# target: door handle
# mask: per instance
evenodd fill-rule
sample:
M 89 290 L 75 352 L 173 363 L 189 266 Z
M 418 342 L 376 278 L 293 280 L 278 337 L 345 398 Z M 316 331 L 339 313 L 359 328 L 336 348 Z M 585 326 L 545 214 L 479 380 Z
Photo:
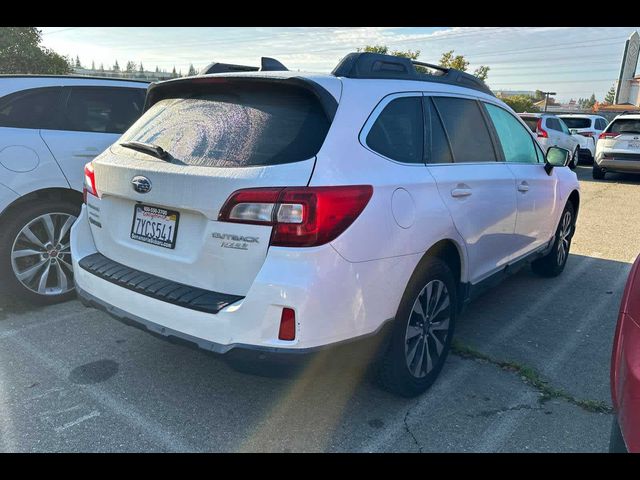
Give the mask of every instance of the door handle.
M 472 192 L 470 188 L 456 188 L 452 190 L 451 191 L 451 196 L 455 198 L 458 198 L 470 196 Z
M 527 182 L 525 180 L 518 185 L 518 191 L 522 192 L 526 192 L 529 191 L 529 186 Z

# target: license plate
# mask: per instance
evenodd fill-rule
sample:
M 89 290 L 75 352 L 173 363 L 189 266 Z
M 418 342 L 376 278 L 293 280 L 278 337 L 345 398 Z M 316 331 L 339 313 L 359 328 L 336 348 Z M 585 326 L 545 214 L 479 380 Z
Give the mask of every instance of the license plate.
M 165 209 L 141 204 L 135 204 L 134 211 L 133 221 L 130 238 L 135 240 L 170 249 L 174 249 L 179 217 L 179 213 L 175 211 Z
M 631 140 L 630 142 L 629 140 L 628 148 L 635 149 L 640 149 L 640 140 Z

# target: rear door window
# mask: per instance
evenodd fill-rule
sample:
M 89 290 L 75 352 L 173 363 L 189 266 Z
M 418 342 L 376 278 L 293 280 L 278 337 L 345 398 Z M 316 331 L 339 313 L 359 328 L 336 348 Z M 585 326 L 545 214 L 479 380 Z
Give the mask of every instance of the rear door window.
M 432 97 L 438 112 L 443 121 L 446 133 L 451 145 L 454 162 L 458 163 L 477 162 L 493 162 L 497 160 L 490 133 L 477 101 L 468 99 L 453 97 Z
M 122 136 L 121 141 L 136 141 L 154 144 L 169 152 L 176 159 L 189 165 L 212 167 L 242 167 L 276 165 L 311 159 L 317 154 L 329 130 L 330 122 L 317 98 L 305 89 L 282 85 L 235 85 L 226 83 L 207 86 L 207 90 L 158 101 Z
M 132 88 L 72 87 L 64 112 L 64 120 L 63 129 L 74 131 L 109 133 L 121 134 L 134 123 L 137 118 L 141 115 L 144 103 L 145 90 Z
M 372 150 L 391 159 L 405 163 L 423 163 L 424 127 L 421 95 L 397 98 L 389 102 L 377 118 L 366 137 L 366 143 Z
M 44 129 L 51 128 L 54 124 L 58 108 L 57 110 L 62 89 L 58 87 L 49 87 L 47 88 L 41 88 L 25 90 L 11 94 L 0 100 L 0 127 L 6 127 L 36 129 Z

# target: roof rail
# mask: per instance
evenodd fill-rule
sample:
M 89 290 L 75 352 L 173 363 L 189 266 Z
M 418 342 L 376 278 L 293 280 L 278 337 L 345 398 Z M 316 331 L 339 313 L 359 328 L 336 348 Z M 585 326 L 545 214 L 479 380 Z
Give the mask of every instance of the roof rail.
M 483 81 L 474 76 L 458 70 L 421 62 L 397 56 L 365 52 L 354 52 L 346 55 L 333 70 L 332 75 L 340 77 L 366 79 L 398 79 L 423 81 L 443 83 L 477 90 L 492 96 L 495 96 Z M 428 70 L 436 71 L 432 73 Z
M 261 67 L 213 62 L 203 69 L 202 74 L 210 74 L 236 72 L 253 71 L 289 71 L 282 63 L 275 59 L 268 57 L 261 57 Z

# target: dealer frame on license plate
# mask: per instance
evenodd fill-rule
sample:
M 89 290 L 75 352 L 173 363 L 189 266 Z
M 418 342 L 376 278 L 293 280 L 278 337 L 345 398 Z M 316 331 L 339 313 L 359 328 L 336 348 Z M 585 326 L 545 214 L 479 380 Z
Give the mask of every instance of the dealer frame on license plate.
M 138 203 L 134 207 L 133 219 L 132 224 L 130 238 L 137 241 L 174 250 L 179 220 L 179 212 L 149 205 Z
M 630 140 L 628 143 L 628 148 L 637 149 L 639 149 L 640 151 L 640 140 Z

